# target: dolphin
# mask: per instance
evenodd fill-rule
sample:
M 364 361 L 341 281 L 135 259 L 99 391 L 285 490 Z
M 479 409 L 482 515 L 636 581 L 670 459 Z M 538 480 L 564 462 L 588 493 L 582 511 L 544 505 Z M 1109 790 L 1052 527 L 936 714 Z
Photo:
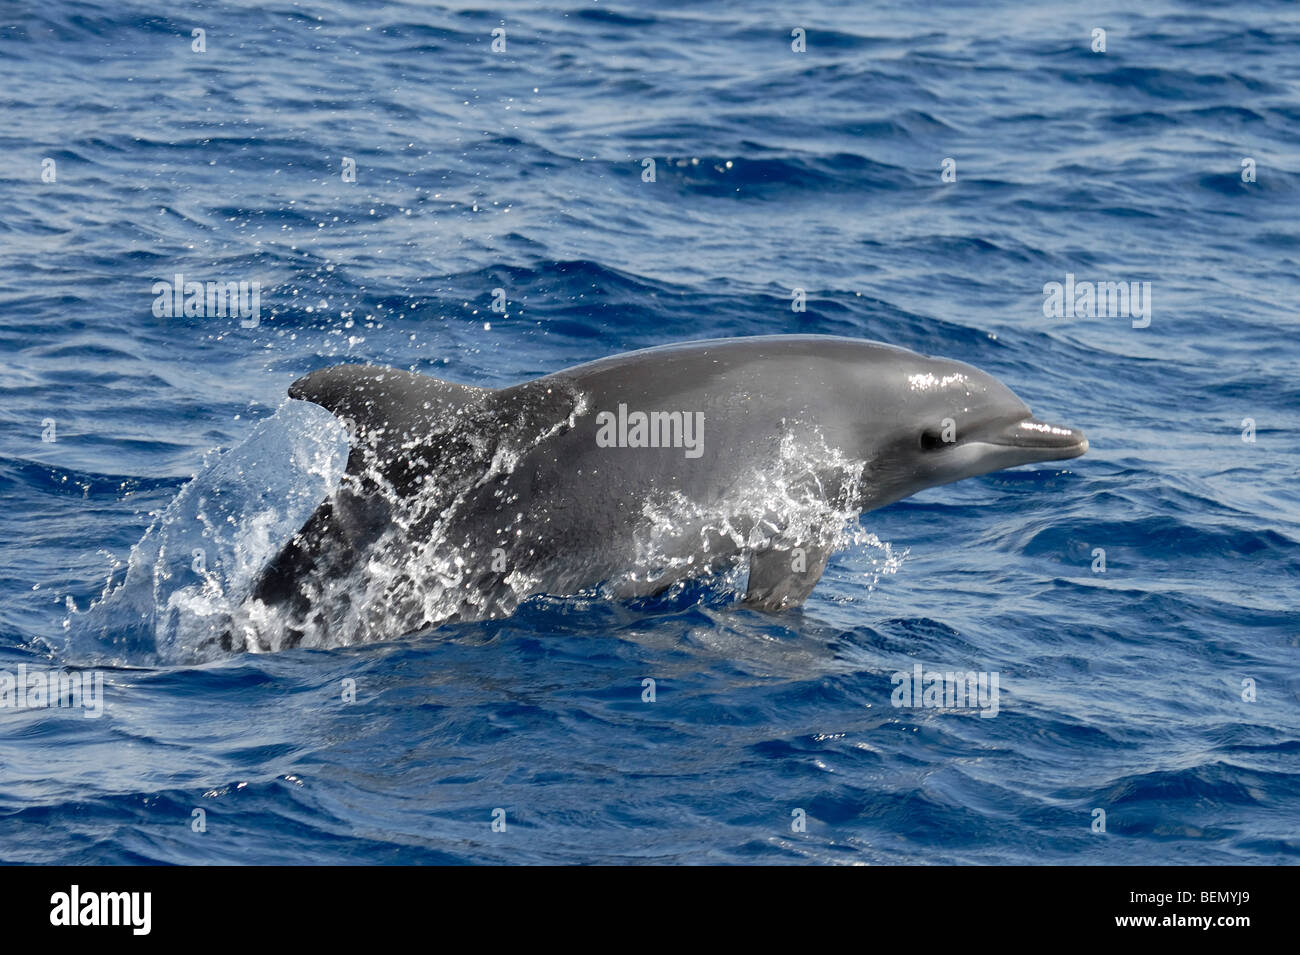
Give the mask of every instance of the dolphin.
M 289 397 L 316 403 L 345 422 L 351 449 L 342 484 L 265 569 L 250 595 L 259 623 L 244 639 L 249 649 L 276 649 L 323 640 L 347 643 L 399 636 L 441 621 L 507 616 L 527 596 L 608 593 L 622 598 L 658 594 L 676 583 L 749 568 L 744 603 L 767 612 L 798 606 L 810 595 L 847 526 L 861 514 L 931 487 L 1013 466 L 1078 457 L 1089 445 L 1078 429 L 1044 423 L 1001 381 L 967 364 L 873 341 L 817 335 L 779 335 L 696 341 L 617 354 L 500 390 L 468 386 L 391 368 L 346 364 L 316 370 L 290 385 Z M 228 636 L 222 645 L 237 650 L 240 638 Z

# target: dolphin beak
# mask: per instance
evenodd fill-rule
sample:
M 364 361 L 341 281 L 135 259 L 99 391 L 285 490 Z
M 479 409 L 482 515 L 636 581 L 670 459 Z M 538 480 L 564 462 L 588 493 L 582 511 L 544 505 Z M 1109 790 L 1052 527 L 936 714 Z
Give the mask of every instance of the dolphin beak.
M 1074 458 L 1085 454 L 1089 447 L 1088 440 L 1080 430 L 1044 422 L 1031 416 L 1013 422 L 980 439 L 985 442 L 999 447 L 1020 449 L 1027 453 L 1027 461 L 1044 461 Z

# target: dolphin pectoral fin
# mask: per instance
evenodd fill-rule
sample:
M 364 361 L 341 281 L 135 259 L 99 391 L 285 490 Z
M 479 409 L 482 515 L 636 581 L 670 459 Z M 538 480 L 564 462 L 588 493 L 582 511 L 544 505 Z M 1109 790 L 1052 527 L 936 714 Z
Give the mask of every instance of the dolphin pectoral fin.
M 799 606 L 804 602 L 822 576 L 830 555 L 829 549 L 813 544 L 777 544 L 766 550 L 754 553 L 751 557 L 748 583 L 744 603 L 751 608 L 767 611 L 777 611 Z

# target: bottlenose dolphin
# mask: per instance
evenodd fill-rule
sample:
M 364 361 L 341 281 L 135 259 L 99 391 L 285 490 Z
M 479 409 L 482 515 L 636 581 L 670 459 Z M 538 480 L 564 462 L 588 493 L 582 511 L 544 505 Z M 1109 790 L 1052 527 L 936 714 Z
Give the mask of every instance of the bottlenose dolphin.
M 266 569 L 252 593 L 254 628 L 246 628 L 248 648 L 281 649 L 323 632 L 339 643 L 401 635 L 444 620 L 502 616 L 531 594 L 573 595 L 602 589 L 619 596 L 653 595 L 684 579 L 720 573 L 748 557 L 747 604 L 767 611 L 798 606 L 814 588 L 847 521 L 926 488 L 1022 464 L 1077 457 L 1089 448 L 1081 431 L 1040 422 L 1003 383 L 969 365 L 876 342 L 826 336 L 783 335 L 688 342 L 612 356 L 499 390 L 462 385 L 390 368 L 346 364 L 317 370 L 290 385 L 289 396 L 316 403 L 346 422 L 352 444 L 344 482 Z

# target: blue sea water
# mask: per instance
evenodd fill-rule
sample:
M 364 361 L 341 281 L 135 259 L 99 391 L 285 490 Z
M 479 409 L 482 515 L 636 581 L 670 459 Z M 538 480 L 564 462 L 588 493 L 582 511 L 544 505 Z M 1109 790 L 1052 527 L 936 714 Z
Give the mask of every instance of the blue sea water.
M 103 717 L 41 707 L 0 709 L 0 861 L 86 863 L 1294 863 L 1300 855 L 1300 317 L 1300 18 L 1293 3 L 1012 4 L 505 2 L 469 10 L 416 2 L 144 3 L 133 0 L 20 0 L 0 8 L 0 144 L 0 670 L 97 667 L 105 674 Z M 297 376 L 326 364 L 365 360 L 493 388 L 629 349 L 692 339 L 791 332 L 867 337 L 975 364 L 1004 380 L 1043 417 L 1084 428 L 1093 449 L 1076 461 L 1015 469 L 924 492 L 860 519 L 879 542 L 845 548 L 801 611 L 765 616 L 702 587 L 653 601 L 535 598 L 506 620 L 446 625 L 385 642 L 182 661 L 132 634 L 162 596 L 139 586 L 109 614 L 107 638 L 77 637 L 77 623 L 197 472 L 299 432 L 259 432 Z M 925 669 L 998 672 L 999 714 L 893 707 L 893 673 Z M 261 282 L 261 319 L 155 317 L 153 284 L 180 273 L 188 279 Z M 1045 284 L 1080 280 L 1151 282 L 1150 319 L 1044 316 Z M 288 454 L 252 461 L 286 503 L 305 487 Z

